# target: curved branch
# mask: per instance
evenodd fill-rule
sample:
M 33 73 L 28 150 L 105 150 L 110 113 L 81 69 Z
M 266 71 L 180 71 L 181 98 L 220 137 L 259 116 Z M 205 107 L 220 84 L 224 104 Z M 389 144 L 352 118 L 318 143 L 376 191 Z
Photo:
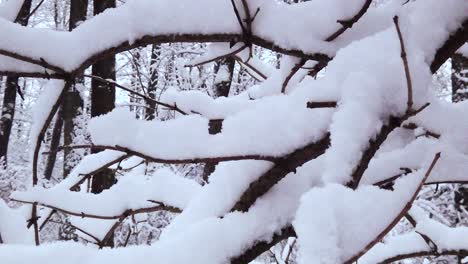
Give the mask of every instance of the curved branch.
M 106 220 L 113 220 L 121 218 L 125 213 L 132 215 L 144 213 L 148 213 L 162 210 L 167 211 L 174 213 L 180 213 L 181 209 L 171 206 L 165 205 L 160 203 L 156 206 L 146 208 L 132 209 L 127 210 L 121 214 L 117 215 L 105 216 L 101 215 L 89 214 L 82 212 L 74 212 L 70 210 L 64 209 L 54 206 L 43 203 L 27 201 L 15 199 L 10 200 L 21 203 L 28 204 L 36 205 L 46 207 L 54 210 L 60 212 L 70 215 L 84 218 L 88 218 Z
M 396 224 L 407 214 L 411 207 L 419 192 L 427 179 L 431 173 L 436 164 L 440 158 L 440 153 L 436 153 L 432 162 L 416 188 L 416 189 L 411 197 L 407 202 L 398 215 L 388 224 L 386 228 L 381 231 L 375 238 L 364 247 L 365 248 L 347 260 L 346 259 L 345 264 L 350 264 L 356 261 L 368 251 L 376 244 L 383 239 L 386 234 L 391 231 Z
M 235 155 L 231 156 L 211 157 L 203 157 L 184 159 L 167 159 L 155 157 L 149 155 L 144 153 L 133 150 L 127 147 L 120 146 L 92 145 L 76 145 L 72 146 L 64 146 L 60 147 L 56 150 L 48 152 L 44 152 L 45 154 L 53 152 L 60 151 L 64 149 L 78 149 L 89 148 L 105 150 L 114 150 L 126 153 L 130 155 L 136 156 L 144 159 L 148 161 L 157 163 L 176 164 L 198 163 L 219 162 L 231 161 L 246 160 L 258 160 L 265 161 L 276 162 L 281 159 L 273 156 L 251 155 Z
M 52 107 L 45 121 L 42 125 L 42 127 L 36 139 L 33 156 L 32 179 L 33 186 L 35 186 L 38 182 L 38 177 L 37 173 L 38 169 L 38 165 L 39 153 L 41 145 L 48 127 L 50 124 L 55 114 L 59 108 L 64 97 L 64 96 L 68 90 L 71 85 L 71 81 L 66 81 L 64 87 L 63 87 L 61 92 L 56 101 Z
M 445 250 L 438 252 L 431 251 L 427 250 L 429 251 L 422 251 L 405 254 L 395 255 L 397 256 L 390 257 L 378 263 L 381 264 L 390 264 L 403 260 L 413 258 L 429 256 L 441 257 L 442 256 L 461 256 L 463 257 L 468 256 L 468 250 Z
M 130 93 L 138 96 L 144 99 L 145 100 L 155 104 L 163 106 L 171 110 L 177 111 L 178 112 L 183 115 L 187 115 L 187 114 L 175 105 L 174 106 L 169 104 L 164 103 L 156 100 L 150 97 L 135 91 L 122 85 L 121 85 L 114 81 L 108 80 L 98 76 L 84 74 L 81 76 L 97 80 L 98 81 L 109 84 L 113 85 L 108 87 L 114 87 L 114 86 Z

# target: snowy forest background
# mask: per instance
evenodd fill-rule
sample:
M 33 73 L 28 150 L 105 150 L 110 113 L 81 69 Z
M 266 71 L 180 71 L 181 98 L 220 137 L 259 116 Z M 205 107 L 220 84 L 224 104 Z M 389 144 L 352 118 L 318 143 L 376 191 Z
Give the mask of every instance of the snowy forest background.
M 395 87 L 389 92 L 398 103 L 386 104 L 383 100 L 389 97 L 365 88 L 352 92 L 332 91 L 321 94 L 316 90 L 327 85 L 327 76 L 353 69 L 336 70 L 340 65 L 306 59 L 244 39 L 223 43 L 197 41 L 145 44 L 105 57 L 75 76 L 73 83 L 65 82 L 66 90 L 49 124 L 42 128 L 62 86 L 58 71 L 45 67 L 37 71 L 9 65 L 9 60 L 1 60 L 3 77 L 0 88 L 1 111 L 0 136 L 0 263 L 19 263 L 40 256 L 40 261 L 57 258 L 114 261 L 108 263 L 128 263 L 135 255 L 149 256 L 145 263 L 185 263 L 166 255 L 184 255 L 195 263 L 216 263 L 220 260 L 235 263 L 339 263 L 359 255 L 352 263 L 370 263 L 468 263 L 468 188 L 463 183 L 468 181 L 468 105 L 462 101 L 468 100 L 468 45 L 462 47 L 450 55 L 431 77 L 430 84 L 425 81 L 416 43 L 422 37 L 440 44 L 444 36 L 412 36 L 421 32 L 406 32 L 404 15 L 413 12 L 415 21 L 421 15 L 414 10 L 445 5 L 431 0 L 402 0 L 346 1 L 333 0 L 322 5 L 324 9 L 343 5 L 339 11 L 320 14 L 352 17 L 352 29 L 347 28 L 328 42 L 337 44 L 328 53 L 350 46 L 352 42 L 388 28 L 396 43 L 407 42 L 409 59 L 401 57 L 399 44 L 397 56 L 388 55 L 385 47 L 366 46 L 372 55 L 393 59 L 389 69 L 379 66 L 377 75 Z M 186 239 L 201 238 L 188 246 L 182 243 L 170 253 L 164 243 L 171 235 L 184 234 L 184 227 L 208 217 L 222 217 L 233 208 L 246 213 L 256 198 L 248 205 L 235 202 L 259 176 L 249 176 L 236 182 L 231 178 L 268 170 L 271 162 L 293 174 L 310 174 L 309 170 L 324 172 L 326 179 L 358 190 L 359 181 L 352 183 L 338 174 L 356 174 L 355 168 L 367 150 L 390 115 L 402 117 L 385 145 L 382 141 L 367 162 L 369 173 L 383 173 L 374 180 L 363 171 L 363 184 L 378 186 L 388 194 L 366 189 L 358 198 L 335 186 L 336 195 L 304 194 L 293 224 L 295 230 L 272 240 L 270 235 L 287 230 L 267 222 L 264 230 L 255 233 L 256 225 L 232 220 L 243 244 L 238 248 L 222 241 L 222 237 L 206 233 L 206 241 L 195 230 L 187 231 Z M 27 27 L 70 31 L 109 8 L 125 6 L 127 1 L 104 0 L 1 0 L 0 7 L 1 18 Z M 353 208 L 357 199 L 366 199 L 363 206 L 380 198 L 386 201 L 380 207 L 357 208 L 343 214 L 357 216 L 342 225 L 352 229 L 363 212 L 376 216 L 398 210 L 398 198 L 411 205 L 393 227 L 374 243 L 376 251 L 362 251 L 346 244 L 366 244 L 366 236 L 374 237 L 358 228 L 342 238 L 333 231 L 309 230 L 308 225 L 328 225 L 329 203 L 337 203 L 334 209 Z M 280 137 L 287 128 L 300 130 L 306 113 L 290 122 L 281 123 L 296 109 L 274 97 L 282 93 L 294 98 L 303 95 L 303 111 L 320 111 L 320 118 L 334 121 L 309 121 L 309 126 L 318 127 L 314 140 L 320 139 L 319 133 L 331 132 L 330 158 L 318 158 L 320 165 L 303 162 L 292 168 L 285 154 L 303 146 L 309 138 L 303 135 L 291 138 L 293 147 L 281 147 Z M 450 0 L 436 22 L 461 25 L 461 42 L 468 40 L 468 6 L 465 0 Z M 243 20 L 242 34 L 250 34 L 257 15 L 262 19 L 261 1 L 232 1 L 240 16 L 244 16 L 243 5 L 250 5 L 251 22 Z M 272 197 L 267 210 L 290 213 L 282 203 L 298 204 L 299 198 L 311 188 L 307 188 L 293 198 L 283 191 L 283 197 Z M 250 114 L 236 117 L 245 124 L 234 129 L 232 123 L 222 124 L 224 119 L 250 107 L 254 109 L 256 101 L 269 101 L 258 107 L 265 122 Z M 149 128 L 147 133 L 137 133 L 142 125 L 131 120 L 146 120 L 155 124 L 175 120 L 183 121 L 172 123 L 157 133 L 158 127 Z M 94 258 L 98 248 L 130 248 L 122 253 Z M 161 239 L 165 252 L 159 261 L 148 254 Z M 204 152 L 203 139 L 225 133 L 229 133 L 226 140 L 208 140 L 205 146 L 216 150 Z M 329 186 L 309 179 L 288 184 L 294 188 L 298 185 Z M 326 237 L 339 236 L 339 250 L 330 248 Z M 114 30 L 96 28 L 95 38 L 106 38 Z M 283 4 L 298 7 L 314 1 L 284 0 Z M 416 113 L 412 113 L 406 90 L 411 85 Z M 388 18 L 386 26 L 369 27 L 379 16 Z M 285 23 L 285 27 L 300 24 L 300 17 L 278 15 L 278 19 L 291 19 L 298 23 Z M 390 18 L 401 13 L 403 36 L 397 33 L 398 21 Z M 205 135 L 200 136 L 198 117 L 206 120 Z M 313 93 L 295 92 L 316 81 Z M 404 180 L 409 175 L 421 178 L 424 185 Z M 150 9 L 158 7 L 157 1 L 141 0 L 140 9 L 147 1 Z M 253 253 L 247 250 L 261 241 L 268 241 Z M 178 3 L 161 1 L 165 12 Z M 188 4 L 184 12 L 205 12 L 205 10 L 190 10 L 196 3 Z M 345 23 L 323 26 L 331 32 Z M 28 45 L 47 46 L 47 35 L 43 40 Z M 357 75 L 363 87 L 376 85 L 374 81 L 365 82 Z M 324 218 L 308 216 L 309 211 L 325 214 Z M 280 30 L 300 34 L 302 29 L 287 28 Z M 170 150 L 148 150 L 153 146 L 167 146 Z M 196 242 L 210 244 L 195 252 Z M 365 57 L 340 66 L 358 65 Z M 413 71 L 409 83 L 406 68 L 408 63 Z M 414 200 L 402 193 L 415 191 L 417 195 Z M 352 99 L 364 105 L 363 110 L 351 104 Z M 399 195 L 393 203 L 391 199 L 388 189 Z M 0 47 L 16 44 L 5 38 Z M 264 141 L 271 146 L 260 145 L 256 153 L 256 141 Z M 301 236 L 317 237 L 317 241 L 301 240 Z M 378 247 L 387 244 L 392 249 L 380 252 Z M 340 163 L 349 165 L 349 169 L 335 169 Z M 90 119 L 111 112 L 107 119 Z M 445 139 L 444 132 L 450 133 L 456 140 Z M 151 21 L 154 17 L 136 17 L 140 20 Z M 327 117 L 332 109 L 338 109 L 333 117 Z M 256 217 L 272 217 L 262 211 Z M 378 118 L 364 114 L 373 110 Z M 350 151 L 349 155 L 334 155 L 334 153 Z M 200 141 L 195 147 L 184 142 Z M 177 17 L 166 24 L 178 24 Z M 237 239 L 235 235 L 226 235 L 225 239 Z M 209 9 L 205 16 L 215 16 Z M 213 223 L 215 233 L 221 228 Z M 44 251 L 34 251 L 35 244 Z M 359 123 L 368 129 L 361 132 Z M 458 23 L 448 21 L 457 16 Z M 149 250 L 139 252 L 135 246 Z M 458 8 L 460 14 L 449 14 Z M 140 32 L 127 38 L 138 38 Z M 252 135 L 242 137 L 249 129 Z M 231 1 L 224 0 L 231 10 Z M 276 121 L 271 115 L 281 115 Z M 277 113 L 289 108 L 283 115 Z M 211 2 L 204 0 L 202 6 Z

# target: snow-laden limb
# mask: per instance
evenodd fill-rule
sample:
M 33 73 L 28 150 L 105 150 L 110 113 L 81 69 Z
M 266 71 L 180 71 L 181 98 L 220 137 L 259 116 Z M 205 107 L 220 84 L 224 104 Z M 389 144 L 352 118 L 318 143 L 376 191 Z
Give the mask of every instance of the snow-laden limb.
M 244 38 L 230 2 L 226 1 L 203 0 L 196 3 L 187 0 L 167 1 L 132 1 L 117 8 L 109 10 L 81 25 L 72 32 L 60 32 L 42 29 L 26 29 L 0 20 L 0 29 L 8 38 L 0 40 L 0 54 L 10 56 L 36 64 L 56 72 L 71 72 L 88 66 L 100 55 L 111 52 L 120 52 L 145 43 L 182 41 L 227 42 L 234 40 L 243 42 Z M 341 0 L 328 1 L 324 0 L 305 3 L 295 7 L 266 0 L 257 0 L 248 2 L 253 13 L 257 8 L 261 10 L 252 23 L 252 36 L 249 40 L 255 44 L 288 54 L 314 59 L 327 59 L 328 56 L 319 53 L 334 54 L 338 47 L 324 40 L 342 27 L 336 20 L 345 20 L 356 15 L 361 9 L 366 0 L 351 3 Z M 2 71 L 12 71 L 8 64 L 2 60 Z M 278 20 L 278 15 L 282 17 L 300 17 L 305 19 L 286 19 Z M 37 45 L 32 47 L 26 44 L 33 42 Z M 151 21 L 141 18 L 152 17 Z M 282 23 L 280 27 L 274 27 L 278 23 Z M 101 38 L 93 38 L 99 34 Z
M 59 107 L 63 96 L 71 84 L 69 81 L 65 82 L 57 80 L 51 80 L 45 85 L 44 90 L 33 109 L 33 124 L 31 128 L 30 134 L 33 144 L 32 161 L 33 159 L 32 172 L 32 185 L 35 186 L 38 181 L 37 169 L 40 149 L 43 140 L 48 127 Z
M 424 212 L 420 209 L 412 208 L 409 217 L 415 226 L 415 230 L 403 235 L 392 236 L 388 238 L 382 243 L 377 244 L 361 258 L 359 259 L 359 263 L 391 263 L 409 258 L 428 256 L 442 256 L 446 255 L 461 256 L 468 256 L 468 243 L 466 239 L 468 235 L 468 228 L 463 226 L 459 227 L 450 227 L 432 219 Z
M 59 188 L 70 189 L 74 189 L 80 185 L 86 180 L 93 175 L 109 167 L 122 161 L 128 157 L 127 153 L 111 150 L 106 150 L 101 152 L 85 156 L 74 168 L 67 177 L 57 185 L 54 187 Z
M 24 0 L 5 0 L 7 1 L 2 1 L 0 4 L 0 17 L 8 21 L 14 21 L 17 17 L 20 10 L 24 2 Z
M 227 43 L 213 43 L 208 46 L 206 52 L 202 55 L 192 60 L 190 63 L 186 64 L 186 67 L 193 67 L 212 62 L 219 60 L 223 58 L 234 56 L 239 53 L 246 48 L 245 44 L 238 43 L 232 46 Z
M 14 192 L 11 196 L 12 200 L 31 203 L 37 202 L 39 206 L 44 206 L 76 216 L 86 216 L 91 218 L 108 219 L 117 219 L 127 210 L 137 211 L 141 208 L 150 208 L 161 204 L 169 210 L 179 211 L 175 208 L 181 209 L 185 208 L 188 203 L 199 191 L 201 187 L 197 183 L 192 180 L 186 179 L 172 173 L 167 170 L 158 170 L 155 174 L 150 177 L 145 176 L 129 175 L 120 179 L 116 185 L 98 195 L 84 192 L 72 192 L 62 186 L 45 189 L 40 187 L 36 187 L 24 192 Z
M 28 229 L 26 226 L 27 219 L 29 219 L 31 211 L 31 206 L 26 205 L 15 209 L 9 208 L 7 204 L 0 198 L 0 244 L 27 244 L 31 245 L 34 244 L 34 236 L 32 230 Z
M 81 263 L 94 264 L 111 261 L 117 264 L 145 262 L 149 259 L 157 259 L 164 263 L 181 263 L 214 264 L 224 263 L 243 252 L 248 247 L 260 240 L 268 240 L 273 232 L 279 230 L 282 226 L 291 221 L 297 208 L 300 196 L 310 188 L 318 184 L 322 161 L 315 160 L 298 169 L 297 174 L 290 174 L 276 186 L 265 196 L 258 200 L 256 204 L 246 213 L 237 212 L 228 214 L 222 219 L 215 217 L 209 217 L 189 226 L 182 233 L 172 236 L 163 239 L 151 247 L 121 248 L 112 250 L 106 249 L 98 251 L 91 247 L 84 247 L 74 244 L 74 246 L 59 244 L 42 246 L 36 249 L 34 253 L 26 250 L 25 254 L 13 256 L 9 252 L 13 247 L 0 247 L 0 254 L 12 264 L 24 262 L 39 251 L 46 250 L 36 257 L 36 261 L 59 258 L 63 253 L 56 248 L 68 247 L 73 249 L 74 255 Z M 68 253 L 68 249 L 63 249 Z
M 171 224 L 164 230 L 161 236 L 162 238 L 169 237 L 180 232 L 189 226 L 209 217 L 219 217 L 229 212 L 235 203 L 250 184 L 266 172 L 273 166 L 272 163 L 263 161 L 232 161 L 218 164 L 209 179 L 209 183 L 203 187 L 201 191 L 191 200 L 181 214 L 175 218 Z
M 112 146 L 136 153 L 141 153 L 145 157 L 162 162 L 175 162 L 179 161 L 190 162 L 202 162 L 211 158 L 215 160 L 256 159 L 273 160 L 288 154 L 310 142 L 320 141 L 329 126 L 330 111 L 321 109 L 311 110 L 305 107 L 306 102 L 299 97 L 276 96 L 268 98 L 248 109 L 227 118 L 223 121 L 223 128 L 220 134 L 212 135 L 208 134 L 208 120 L 200 116 L 183 116 L 176 119 L 162 122 L 136 120 L 132 114 L 124 109 L 117 109 L 109 114 L 92 119 L 89 126 L 93 143 L 97 145 Z M 115 132 L 111 135 L 108 134 L 109 129 Z M 310 119 L 308 123 L 303 122 Z
M 203 92 L 194 90 L 190 91 L 182 91 L 168 90 L 161 96 L 161 100 L 170 105 L 175 105 L 186 113 L 194 113 L 199 114 L 211 120 L 216 119 L 222 119 L 253 106 L 256 102 L 249 99 L 245 93 L 231 97 L 225 97 L 213 98 L 205 93 Z
M 384 190 L 371 186 L 364 186 L 354 191 L 341 185 L 330 184 L 322 188 L 312 189 L 303 197 L 294 222 L 294 226 L 297 233 L 300 245 L 300 257 L 301 263 L 352 263 L 366 252 L 386 234 L 410 208 L 410 206 L 436 162 L 436 157 L 426 173 L 422 171 L 410 174 L 396 182 L 393 191 Z
M 421 168 L 421 164 L 425 163 L 432 158 L 438 152 L 443 152 L 444 154 L 440 159 L 438 163 L 425 183 L 426 184 L 445 183 L 468 182 L 468 177 L 465 172 L 468 168 L 468 155 L 458 152 L 454 147 L 444 144 L 440 141 L 429 138 L 421 137 L 402 147 L 379 153 L 376 156 L 370 163 L 368 168 L 363 177 L 361 184 L 366 185 L 370 185 L 374 184 L 380 186 L 386 183 L 390 183 L 402 176 L 405 170 L 417 170 Z

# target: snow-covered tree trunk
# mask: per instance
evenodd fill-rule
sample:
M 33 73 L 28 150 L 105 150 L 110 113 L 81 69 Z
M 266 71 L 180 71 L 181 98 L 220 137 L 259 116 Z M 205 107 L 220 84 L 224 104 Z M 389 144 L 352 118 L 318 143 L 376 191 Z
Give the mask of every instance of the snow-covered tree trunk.
M 107 83 L 93 79 L 91 83 L 91 117 L 95 117 L 109 113 L 115 108 L 115 84 Z M 92 75 L 100 77 L 107 80 L 116 80 L 115 65 L 115 56 L 111 56 L 92 65 Z M 110 188 L 115 182 L 115 174 L 109 169 L 96 174 L 92 179 L 91 190 L 94 193 L 99 193 L 106 189 Z M 101 1 L 94 1 L 94 15 L 97 15 L 104 11 L 108 8 L 112 8 L 116 6 L 116 0 L 103 0 Z M 100 151 L 93 148 L 92 152 L 96 153 Z M 113 245 L 112 239 L 109 239 L 109 245 Z M 100 36 L 94 36 L 97 38 Z
M 83 110 L 83 100 L 80 94 L 79 88 L 84 86 L 84 80 L 82 77 L 78 77 L 75 82 L 65 94 L 63 105 L 63 136 L 64 134 L 63 140 L 65 146 L 74 144 L 75 134 L 78 124 L 76 119 Z M 70 0 L 69 32 L 74 29 L 80 24 L 86 20 L 88 7 L 88 0 Z M 63 176 L 66 177 L 70 172 L 76 163 L 77 159 L 76 154 L 73 150 L 65 149 L 64 151 Z
M 6 164 L 7 160 L 7 155 L 11 132 L 12 127 L 15 114 L 16 100 L 17 96 L 16 96 L 19 85 L 19 77 L 9 76 L 6 79 L 5 86 L 4 95 L 0 119 L 0 161 L 3 160 Z M 28 24 L 29 15 L 31 8 L 31 4 L 32 0 L 25 0 L 23 3 L 15 20 L 15 22 L 23 26 Z

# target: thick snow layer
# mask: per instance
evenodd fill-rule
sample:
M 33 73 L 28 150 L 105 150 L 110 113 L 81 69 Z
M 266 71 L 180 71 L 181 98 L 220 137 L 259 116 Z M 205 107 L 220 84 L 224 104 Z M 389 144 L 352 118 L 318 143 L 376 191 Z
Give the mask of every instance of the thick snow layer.
M 0 246 L 0 254 L 8 264 L 25 263 L 33 256 L 37 262 L 41 263 L 51 259 L 62 259 L 66 256 L 70 263 L 78 263 L 97 264 L 103 262 L 111 262 L 116 264 L 145 263 L 149 259 L 157 259 L 163 263 L 181 263 L 216 264 L 228 262 L 229 258 L 238 255 L 247 246 L 251 245 L 258 240 L 268 240 L 273 232 L 277 231 L 292 219 L 296 210 L 300 196 L 310 188 L 318 184 L 319 179 L 318 175 L 323 160 L 319 159 L 310 162 L 301 167 L 296 174 L 290 174 L 261 199 L 246 213 L 237 212 L 228 214 L 222 219 L 214 217 L 208 217 L 189 226 L 182 233 L 163 239 L 153 246 L 149 247 L 144 246 L 114 249 L 97 250 L 93 247 L 87 247 L 75 244 L 61 243 L 46 245 L 36 248 L 20 248 L 13 246 Z M 23 250 L 21 254 L 12 254 L 12 250 Z
M 305 107 L 306 102 L 295 97 L 282 96 L 268 97 L 252 107 L 227 118 L 223 122 L 222 133 L 215 135 L 208 134 L 208 119 L 197 115 L 183 116 L 176 119 L 162 122 L 136 120 L 130 111 L 123 109 L 117 109 L 107 115 L 94 118 L 90 121 L 89 130 L 94 144 L 125 147 L 155 158 L 174 160 L 181 159 L 210 158 L 228 156 L 258 155 L 272 157 L 283 156 L 311 142 L 318 140 L 327 132 L 331 111 L 322 109 L 312 110 Z M 107 131 L 115 131 L 110 136 Z
M 50 80 L 44 85 L 43 90 L 38 99 L 33 107 L 32 111 L 33 115 L 33 121 L 30 132 L 30 137 L 33 143 L 36 144 L 36 142 L 43 126 L 53 106 L 57 101 L 64 88 L 64 82 L 57 80 Z M 30 149 L 34 152 L 34 147 Z
M 23 4 L 24 0 L 5 0 L 0 3 L 0 17 L 6 20 L 10 21 L 14 21 L 16 18 Z
M 127 154 L 122 152 L 111 150 L 106 150 L 93 154 L 87 155 L 78 163 L 67 177 L 67 178 L 60 182 L 55 188 L 69 189 L 80 181 L 84 176 L 94 172 L 99 169 L 105 165 L 117 162 L 123 158 L 127 156 Z
M 202 219 L 209 217 L 219 217 L 224 215 L 231 209 L 242 194 L 246 190 L 250 183 L 256 180 L 273 166 L 273 163 L 262 161 L 233 161 L 218 164 L 215 170 L 210 176 L 208 184 L 203 187 L 201 192 L 191 200 L 187 206 L 181 214 L 175 218 L 173 222 L 162 232 L 162 237 L 168 237 L 184 229 Z
M 366 186 L 354 191 L 341 185 L 332 184 L 321 188 L 314 188 L 301 198 L 301 205 L 298 210 L 294 225 L 300 244 L 300 263 L 342 263 L 359 253 L 386 228 L 411 200 L 423 177 L 423 172 L 418 172 L 401 179 L 395 184 L 395 191 L 382 190 L 372 186 Z
M 77 213 L 85 212 L 84 213 L 102 216 L 118 216 L 128 209 L 137 209 L 158 206 L 149 200 L 151 200 L 163 203 L 172 206 L 180 208 L 184 208 L 194 195 L 198 193 L 201 187 L 194 181 L 176 175 L 165 169 L 160 169 L 152 177 L 133 175 L 128 175 L 119 179 L 116 185 L 98 195 L 90 193 L 80 192 L 72 192 L 65 188 L 60 188 L 54 187 L 50 189 L 45 189 L 41 187 L 35 187 L 25 192 L 16 192 L 11 195 L 12 198 L 17 200 L 37 202 Z
M 26 226 L 27 222 L 31 215 L 31 206 L 24 206 L 15 209 L 9 208 L 7 204 L 6 205 L 2 199 L 0 199 L 0 235 L 2 239 L 5 244 L 34 244 L 34 235 L 31 229 L 28 230 Z

